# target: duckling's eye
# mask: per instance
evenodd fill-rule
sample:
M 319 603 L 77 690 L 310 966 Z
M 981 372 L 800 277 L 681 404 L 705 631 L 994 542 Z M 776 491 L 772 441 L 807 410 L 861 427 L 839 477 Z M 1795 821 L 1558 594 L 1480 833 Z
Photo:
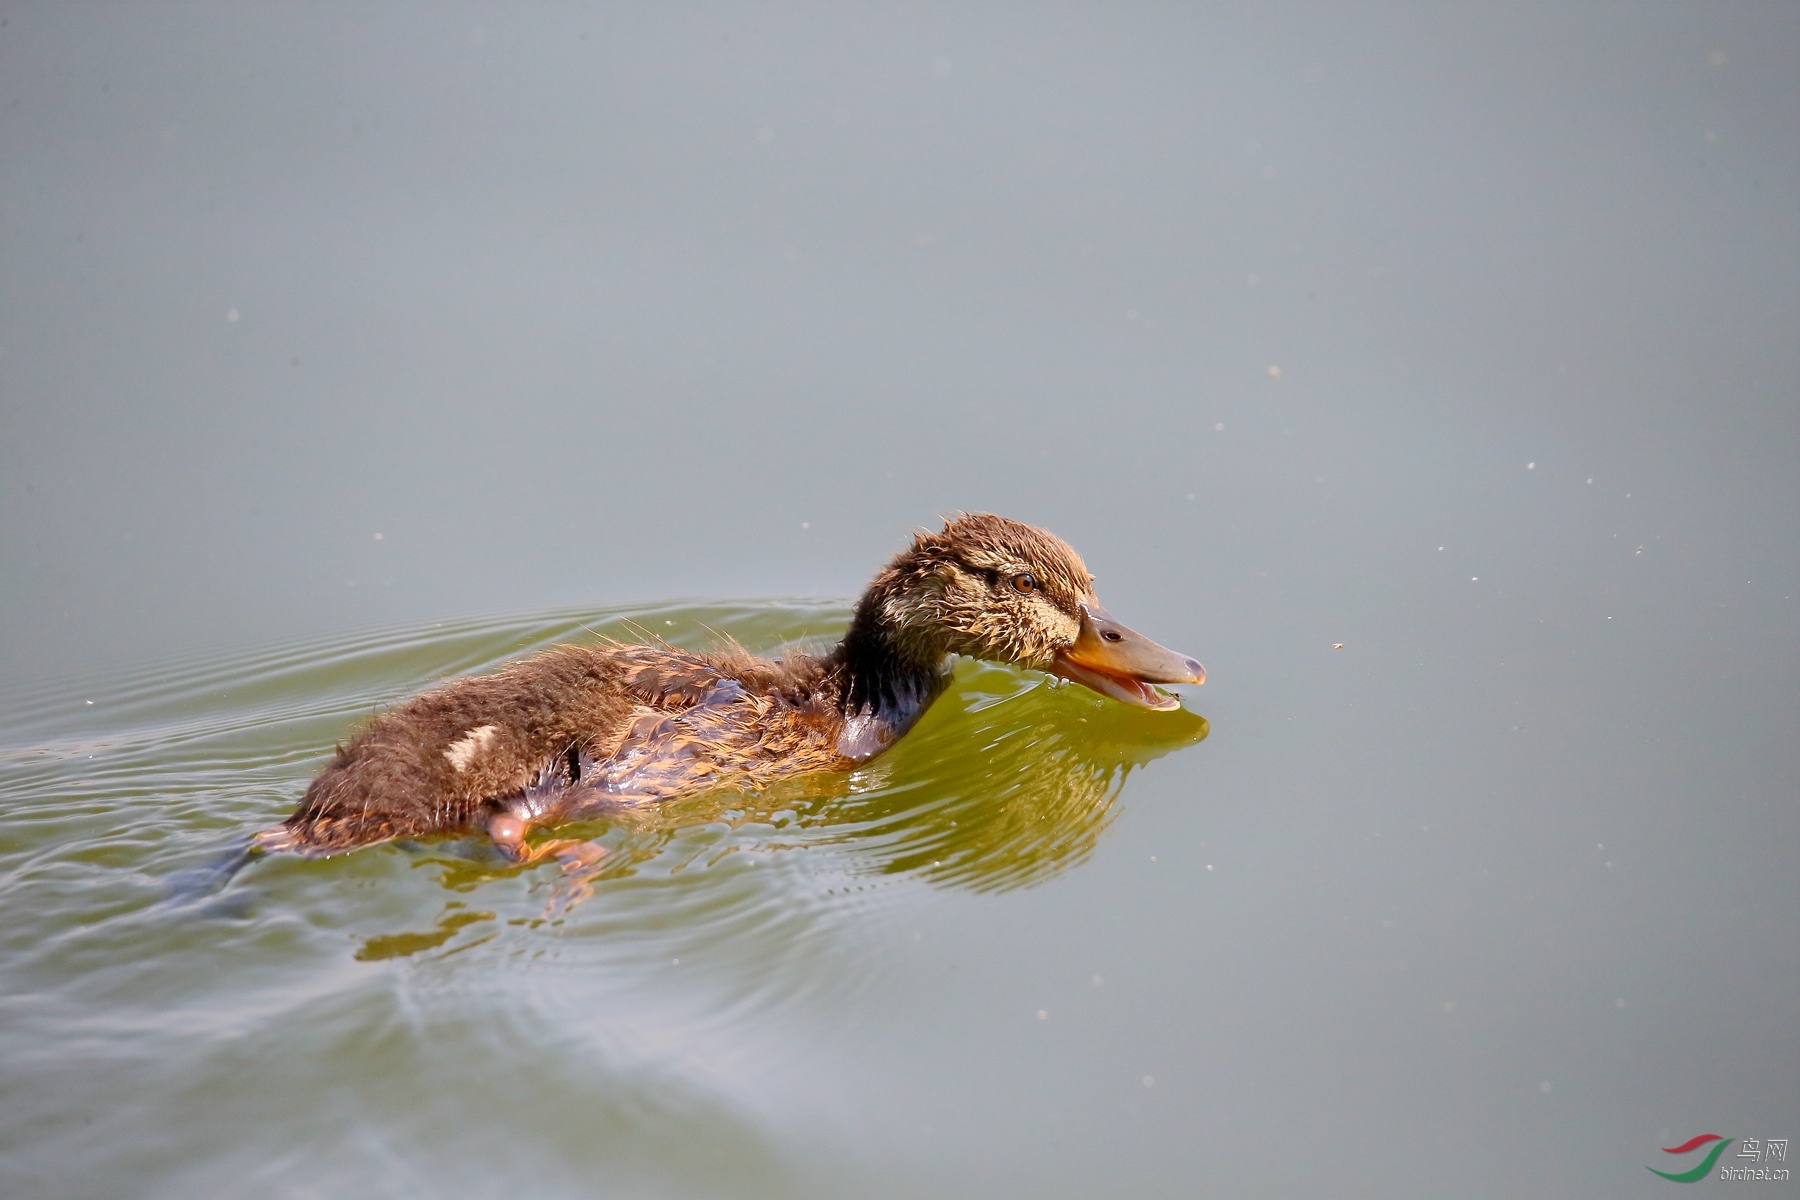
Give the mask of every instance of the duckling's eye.
M 1029 594 L 1037 589 L 1037 583 L 1032 573 L 1027 572 L 1014 575 L 1011 582 L 1015 590 L 1022 594 Z

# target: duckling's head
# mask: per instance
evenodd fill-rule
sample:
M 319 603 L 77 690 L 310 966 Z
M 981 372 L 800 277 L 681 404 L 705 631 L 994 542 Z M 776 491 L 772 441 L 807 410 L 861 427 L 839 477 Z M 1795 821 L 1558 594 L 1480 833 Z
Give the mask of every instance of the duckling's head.
M 1202 683 L 1205 676 L 1201 663 L 1160 646 L 1115 621 L 1093 595 L 1093 577 L 1071 547 L 1049 532 L 990 514 L 957 515 L 938 533 L 923 532 L 876 577 L 858 607 L 855 625 L 876 626 L 896 654 L 915 662 L 937 662 L 950 652 L 1054 673 L 1125 703 L 1152 709 L 1175 709 L 1180 701 L 1150 685 L 1158 683 Z

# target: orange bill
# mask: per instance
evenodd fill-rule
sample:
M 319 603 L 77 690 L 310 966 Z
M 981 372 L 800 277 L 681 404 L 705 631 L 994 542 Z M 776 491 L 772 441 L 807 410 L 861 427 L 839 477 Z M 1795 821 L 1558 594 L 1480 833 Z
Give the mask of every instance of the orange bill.
M 1205 671 L 1199 662 L 1160 645 L 1115 621 L 1099 604 L 1084 604 L 1080 635 L 1074 644 L 1058 654 L 1048 671 L 1127 704 L 1158 711 L 1179 707 L 1179 699 L 1151 685 L 1159 683 L 1204 683 Z

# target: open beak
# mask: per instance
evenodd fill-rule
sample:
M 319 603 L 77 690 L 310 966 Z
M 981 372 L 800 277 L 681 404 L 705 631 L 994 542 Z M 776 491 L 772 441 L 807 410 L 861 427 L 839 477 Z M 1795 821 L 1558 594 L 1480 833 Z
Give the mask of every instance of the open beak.
M 1205 671 L 1198 661 L 1169 650 L 1117 622 L 1097 603 L 1084 604 L 1080 635 L 1074 644 L 1057 655 L 1048 671 L 1127 704 L 1154 710 L 1167 710 L 1179 707 L 1179 699 L 1150 685 L 1158 683 L 1204 683 Z

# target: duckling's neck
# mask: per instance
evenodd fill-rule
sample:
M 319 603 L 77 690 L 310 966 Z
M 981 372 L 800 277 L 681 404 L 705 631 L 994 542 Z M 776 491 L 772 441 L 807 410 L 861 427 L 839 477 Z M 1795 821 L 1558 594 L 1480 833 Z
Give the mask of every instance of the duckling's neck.
M 831 656 L 841 673 L 840 708 L 846 720 L 837 748 L 844 756 L 858 761 L 874 756 L 900 737 L 946 686 L 948 675 L 945 652 L 900 635 L 883 620 L 879 604 L 866 596 L 857 608 L 848 632 Z

